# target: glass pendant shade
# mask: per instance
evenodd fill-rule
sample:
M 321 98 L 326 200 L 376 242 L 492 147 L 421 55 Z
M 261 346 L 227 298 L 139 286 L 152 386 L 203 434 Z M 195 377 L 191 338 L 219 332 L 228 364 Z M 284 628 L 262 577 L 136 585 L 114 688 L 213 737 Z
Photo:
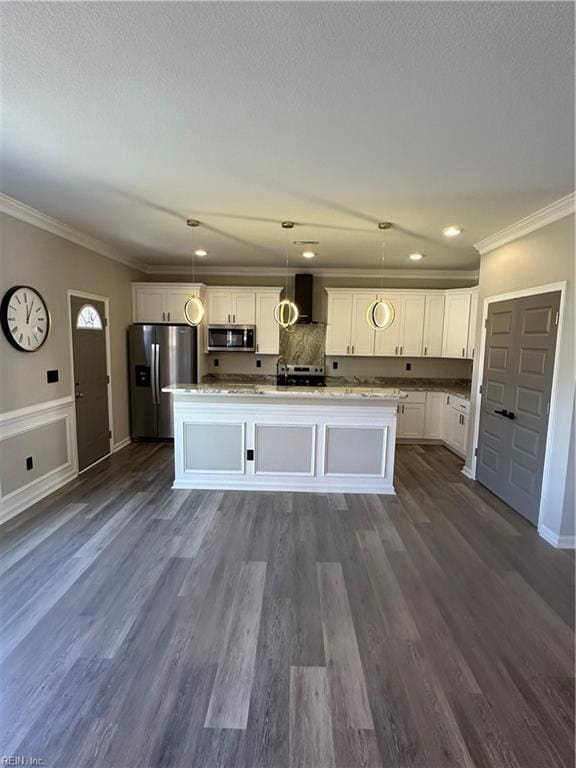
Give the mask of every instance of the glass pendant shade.
M 202 322 L 205 312 L 205 308 L 202 299 L 198 296 L 194 295 L 186 301 L 184 308 L 184 315 L 187 323 L 192 326 L 197 326 Z
M 378 299 L 369 305 L 366 316 L 368 325 L 375 330 L 383 330 L 389 327 L 393 323 L 395 316 L 395 309 L 391 302 L 385 299 Z
M 288 328 L 296 323 L 299 315 L 299 312 L 296 304 L 288 299 L 284 299 L 277 304 L 274 309 L 274 318 L 278 325 L 283 328 Z

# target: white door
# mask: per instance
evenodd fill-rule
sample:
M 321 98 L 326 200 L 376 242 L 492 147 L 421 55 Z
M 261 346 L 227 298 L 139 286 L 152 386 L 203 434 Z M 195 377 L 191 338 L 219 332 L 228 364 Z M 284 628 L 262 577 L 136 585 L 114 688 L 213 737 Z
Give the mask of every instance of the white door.
M 351 354 L 358 356 L 374 356 L 374 341 L 375 331 L 368 325 L 367 318 L 367 310 L 370 304 L 375 300 L 376 296 L 367 294 L 353 294 L 352 300 L 351 350 Z
M 424 320 L 425 314 L 425 295 L 416 295 L 414 296 L 406 296 L 403 300 L 403 310 L 402 335 L 400 341 L 400 346 L 399 355 L 404 356 L 421 356 L 423 347 Z
M 166 294 L 166 321 L 173 323 L 185 323 L 186 319 L 184 313 L 184 308 L 186 303 L 193 293 L 193 290 L 186 288 L 168 288 Z
M 404 438 L 424 438 L 425 416 L 425 403 L 404 403 L 399 406 L 399 415 L 397 431 L 397 437 Z
M 208 295 L 208 321 L 210 324 L 221 325 L 231 324 L 232 320 L 232 296 L 230 291 L 210 291 Z
M 443 432 L 442 427 L 444 400 L 444 393 L 438 392 L 428 392 L 426 396 L 426 407 L 425 420 L 424 437 L 431 439 L 442 439 Z
M 254 291 L 245 291 L 241 292 L 236 292 L 232 294 L 232 305 L 231 309 L 232 315 L 232 323 L 240 325 L 254 325 L 256 320 L 255 295 Z
M 394 356 L 399 354 L 401 333 L 403 324 L 403 296 L 396 294 L 392 294 L 385 292 L 380 292 L 377 297 L 390 301 L 393 306 L 395 311 L 395 315 L 393 323 L 386 329 L 375 331 L 375 335 L 374 354 L 378 356 Z
M 478 304 L 478 293 L 476 290 L 471 296 L 470 313 L 468 334 L 467 347 L 467 358 L 473 359 L 475 352 L 475 341 L 477 324 Z
M 445 300 L 444 295 L 430 294 L 425 297 L 425 314 L 424 329 L 423 356 L 434 357 L 442 357 L 443 328 L 444 322 Z
M 330 294 L 328 300 L 328 322 L 326 342 L 326 355 L 345 355 L 350 354 L 351 338 L 352 310 L 352 294 L 347 293 Z
M 259 354 L 279 354 L 279 327 L 275 320 L 273 315 L 274 309 L 279 300 L 279 293 L 264 293 L 256 292 L 256 352 Z
M 468 341 L 468 334 L 470 311 L 471 293 L 461 293 L 463 294 L 447 295 L 446 297 L 443 340 L 443 357 L 465 358 Z
M 165 322 L 166 312 L 165 306 L 166 300 L 166 289 L 157 287 L 147 288 L 138 287 L 136 290 L 136 322 L 151 323 Z

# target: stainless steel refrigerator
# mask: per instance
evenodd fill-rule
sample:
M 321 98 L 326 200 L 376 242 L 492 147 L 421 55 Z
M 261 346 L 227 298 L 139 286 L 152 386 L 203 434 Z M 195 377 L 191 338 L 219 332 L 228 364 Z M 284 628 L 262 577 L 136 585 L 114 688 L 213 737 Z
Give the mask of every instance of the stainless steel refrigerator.
M 174 384 L 197 383 L 197 328 L 186 325 L 161 325 L 133 324 L 129 329 L 130 402 L 131 420 L 131 436 L 136 439 L 141 438 L 173 438 L 172 394 L 162 392 L 162 388 Z

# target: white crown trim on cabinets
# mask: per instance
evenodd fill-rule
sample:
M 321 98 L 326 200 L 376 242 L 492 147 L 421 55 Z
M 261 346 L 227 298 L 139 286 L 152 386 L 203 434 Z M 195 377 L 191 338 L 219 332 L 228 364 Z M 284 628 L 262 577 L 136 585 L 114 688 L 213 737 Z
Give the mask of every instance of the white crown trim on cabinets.
M 121 253 L 111 246 L 75 228 L 49 216 L 19 201 L 0 192 L 0 212 L 37 227 L 112 260 L 137 269 L 143 272 L 147 271 L 145 264 L 139 260 Z
M 503 229 L 474 244 L 477 251 L 482 255 L 522 237 L 560 219 L 575 213 L 576 209 L 576 192 L 570 194 Z

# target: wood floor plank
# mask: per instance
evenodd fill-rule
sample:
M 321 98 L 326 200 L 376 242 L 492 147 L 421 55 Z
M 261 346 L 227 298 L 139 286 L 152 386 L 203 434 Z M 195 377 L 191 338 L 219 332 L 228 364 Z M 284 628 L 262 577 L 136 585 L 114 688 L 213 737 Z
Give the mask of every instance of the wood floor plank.
M 236 593 L 231 609 L 224 648 L 222 652 L 205 722 L 206 728 L 246 729 L 253 681 L 257 642 L 266 574 L 266 562 L 248 562 L 243 567 L 239 575 Z
M 335 727 L 344 727 L 373 730 L 373 721 L 367 694 L 365 680 L 343 574 L 341 563 L 318 563 L 317 568 L 326 658 L 329 672 L 331 704 Z
M 335 762 L 329 689 L 327 671 L 325 667 L 291 667 L 290 672 L 289 745 L 289 768 L 334 768 Z

